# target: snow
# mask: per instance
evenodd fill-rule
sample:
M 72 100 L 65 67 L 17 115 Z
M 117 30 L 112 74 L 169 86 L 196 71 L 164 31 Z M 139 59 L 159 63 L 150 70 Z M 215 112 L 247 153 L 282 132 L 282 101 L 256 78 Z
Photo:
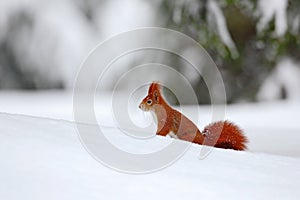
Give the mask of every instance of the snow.
M 131 199 L 151 199 L 155 198 L 164 199 L 197 199 L 201 197 L 205 199 L 234 199 L 238 198 L 249 199 L 298 199 L 300 195 L 298 188 L 300 183 L 300 129 L 299 118 L 300 104 L 291 104 L 287 102 L 281 102 L 250 104 L 238 104 L 228 106 L 226 119 L 234 121 L 242 127 L 250 141 L 248 151 L 242 152 L 219 149 L 214 149 L 205 159 L 199 159 L 202 146 L 193 144 L 182 157 L 169 167 L 150 174 L 133 175 L 118 172 L 103 165 L 95 160 L 84 148 L 80 142 L 72 115 L 72 94 L 59 91 L 28 92 L 20 91 L 0 91 L 0 156 L 2 160 L 0 168 L 0 195 L 2 199 Z M 150 153 L 159 150 L 172 142 L 172 138 L 156 136 L 148 139 L 135 139 L 125 134 L 115 126 L 111 110 L 109 96 L 102 96 L 101 104 L 95 105 L 95 111 L 102 131 L 111 143 L 126 152 L 141 154 Z M 203 128 L 211 120 L 211 106 L 200 106 L 200 116 L 198 126 Z M 196 106 L 185 106 L 185 111 L 188 116 L 195 110 Z
M 142 27 L 150 27 L 154 25 L 155 13 L 153 6 L 146 1 L 132 0 L 127 0 L 119 1 L 115 0 L 111 0 L 105 2 L 103 7 L 100 12 L 98 12 L 96 17 L 98 29 L 101 30 L 101 34 L 102 38 L 106 39 L 116 34 Z
M 4 15 L 2 20 L 0 20 L 0 27 L 3 32 L 3 40 L 7 40 L 19 65 L 20 71 L 26 75 L 32 73 L 35 75 L 35 80 L 39 87 L 45 87 L 45 82 L 49 85 L 57 84 L 62 82 L 66 87 L 71 88 L 77 71 L 82 61 L 97 41 L 97 33 L 93 30 L 88 21 L 84 19 L 83 15 L 73 2 L 69 0 L 65 1 L 58 1 L 16 0 L 10 1 L 1 1 L 0 5 L 0 15 Z
M 296 62 L 289 58 L 282 58 L 276 65 L 274 69 L 270 74 L 265 80 L 260 89 L 257 95 L 258 100 L 262 101 L 263 100 L 269 100 L 280 99 L 282 94 L 281 95 L 282 89 L 286 90 L 285 91 L 287 100 L 298 103 L 300 102 L 300 93 L 299 89 L 300 83 L 300 64 Z
M 294 157 L 300 158 L 300 125 L 299 121 L 300 109 L 300 104 L 294 101 L 274 101 L 272 102 L 266 102 L 251 104 L 252 103 L 229 105 L 226 109 L 226 114 L 225 118 L 238 124 L 244 131 L 250 141 L 249 146 L 249 151 L 263 153 Z M 52 91 L 29 92 L 19 91 L 0 91 L 0 112 L 6 113 L 17 114 L 60 120 L 73 121 L 72 94 L 68 92 L 57 91 Z M 98 123 L 102 126 L 107 127 L 116 127 L 113 111 L 111 107 L 110 96 L 108 94 L 103 96 L 96 95 L 95 111 Z M 139 124 L 141 129 L 150 124 L 151 117 L 140 111 L 137 106 L 143 94 L 139 94 L 129 101 L 130 120 L 134 120 L 133 125 Z M 212 118 L 212 110 L 210 106 L 199 106 L 199 119 L 195 122 L 201 130 L 210 123 Z M 191 118 L 193 114 L 198 108 L 194 106 L 183 106 L 185 114 Z M 123 145 L 112 138 L 111 142 L 117 145 Z M 148 132 L 153 134 L 153 127 L 149 127 Z M 130 131 L 133 127 L 124 127 Z
M 259 0 L 258 5 L 258 12 L 261 16 L 257 25 L 257 30 L 260 32 L 264 30 L 269 22 L 274 18 L 275 18 L 275 35 L 276 37 L 280 37 L 284 35 L 287 30 L 287 15 L 286 11 L 288 4 L 288 0 L 274 0 L 271 2 L 267 0 Z
M 71 89 L 80 65 L 93 48 L 102 41 L 122 32 L 130 30 L 135 28 L 155 25 L 154 19 L 157 15 L 153 5 L 150 2 L 134 0 L 119 1 L 113 0 L 100 2 L 100 1 L 91 1 L 82 3 L 77 0 L 67 0 L 63 1 L 57 0 L 52 1 L 40 0 L 2 0 L 0 3 L 0 42 L 6 41 L 8 50 L 13 52 L 11 52 L 16 60 L 16 68 L 24 77 L 28 76 L 39 88 L 56 88 L 62 84 L 65 88 Z M 90 8 L 90 13 L 93 19 L 89 19 L 81 9 L 84 5 Z M 8 82 L 8 88 L 16 85 L 14 85 Z M 11 80 L 17 84 L 19 80 Z M 4 70 L 8 66 L 3 66 Z
M 192 145 L 182 158 L 167 168 L 150 174 L 134 175 L 117 172 L 104 166 L 92 158 L 81 144 L 76 132 L 74 123 L 61 120 L 46 119 L 1 113 L 0 118 L 0 155 L 2 159 L 0 178 L 0 195 L 2 199 L 75 199 L 186 199 L 221 199 L 234 199 L 238 198 L 247 199 L 298 199 L 300 194 L 298 188 L 300 183 L 299 158 L 248 152 L 239 152 L 230 150 L 214 149 L 210 155 L 204 159 L 197 159 L 202 146 Z M 109 129 L 110 136 L 128 145 L 132 144 L 132 137 L 122 137 L 123 133 L 116 129 Z M 156 147 L 156 143 L 165 144 L 173 140 L 165 137 L 157 137 L 156 142 L 147 146 L 138 146 L 138 148 L 147 148 L 151 150 Z

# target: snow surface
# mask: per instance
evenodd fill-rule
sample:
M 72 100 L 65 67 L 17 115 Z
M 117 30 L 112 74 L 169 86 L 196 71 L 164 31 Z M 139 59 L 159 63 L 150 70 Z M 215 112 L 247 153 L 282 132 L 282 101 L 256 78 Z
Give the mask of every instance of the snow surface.
M 1 185 L 0 190 L 0 195 L 2 199 L 97 199 L 179 199 L 225 199 L 298 199 L 300 195 L 299 187 L 300 181 L 300 160 L 295 158 L 269 155 L 261 153 L 239 152 L 230 150 L 216 149 L 207 157 L 202 160 L 198 159 L 200 145 L 193 145 L 181 159 L 171 166 L 163 170 L 150 174 L 138 175 L 122 174 L 104 166 L 92 158 L 82 146 L 76 133 L 74 124 L 69 122 L 6 114 L 0 114 L 0 155 L 2 159 L 0 178 Z M 122 133 L 114 128 L 112 136 L 119 140 Z M 157 137 L 158 142 L 165 143 L 173 139 L 162 137 Z M 131 144 L 131 138 L 121 138 L 123 143 Z M 148 148 L 152 149 L 151 144 Z
M 117 172 L 96 161 L 84 148 L 80 142 L 72 116 L 72 94 L 57 91 L 47 92 L 8 92 L 0 91 L 0 154 L 2 161 L 0 168 L 0 199 L 149 199 L 255 199 L 299 199 L 300 195 L 299 187 L 300 183 L 300 129 L 299 118 L 300 104 L 291 104 L 287 102 L 280 102 L 253 104 L 240 104 L 228 106 L 226 119 L 234 121 L 242 127 L 250 141 L 248 151 L 242 152 L 214 148 L 211 154 L 203 159 L 198 159 L 202 146 L 194 145 L 174 164 L 164 169 L 151 174 L 133 175 Z M 108 98 L 104 98 L 100 105 L 95 105 L 97 118 L 106 136 L 112 144 L 125 151 L 142 154 L 152 152 L 170 143 L 174 139 L 157 136 L 148 140 L 139 140 L 129 137 L 117 128 L 113 120 Z M 197 124 L 201 128 L 210 122 L 211 110 L 210 106 L 200 106 L 200 118 Z M 186 106 L 186 114 L 189 115 L 195 110 L 195 106 Z
M 251 104 L 236 104 L 227 106 L 225 119 L 233 121 L 239 125 L 244 131 L 250 141 L 249 146 L 249 151 L 267 153 L 297 157 L 300 157 L 300 125 L 299 121 L 300 111 L 300 104 L 295 101 L 274 101 L 270 102 Z M 0 91 L 0 112 L 7 113 L 18 114 L 62 120 L 73 121 L 72 95 L 70 92 L 54 91 L 26 92 L 22 91 Z M 94 106 L 98 122 L 103 126 L 116 127 L 110 101 L 107 94 L 106 98 L 97 94 L 95 98 L 98 103 Z M 212 116 L 212 111 L 210 106 L 200 106 L 199 109 L 200 112 L 198 122 L 194 121 L 201 130 L 206 125 L 211 122 Z M 130 109 L 134 120 L 141 124 L 143 120 L 145 121 L 149 120 L 149 116 L 145 116 L 143 112 L 139 110 L 137 106 L 139 102 L 142 96 L 135 101 L 131 101 Z M 196 108 L 195 106 L 184 106 L 185 114 L 190 117 Z

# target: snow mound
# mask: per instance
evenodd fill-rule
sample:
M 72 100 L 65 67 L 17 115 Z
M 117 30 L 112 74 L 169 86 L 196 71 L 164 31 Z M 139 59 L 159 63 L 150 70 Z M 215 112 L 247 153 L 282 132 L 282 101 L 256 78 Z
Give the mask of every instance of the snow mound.
M 198 159 L 201 145 L 193 145 L 179 160 L 169 167 L 155 173 L 139 175 L 133 175 L 117 172 L 104 166 L 92 158 L 82 146 L 76 132 L 74 123 L 61 120 L 51 120 L 42 118 L 8 114 L 0 114 L 0 156 L 2 160 L 0 167 L 1 171 L 0 176 L 0 195 L 2 199 L 76 199 L 121 199 L 125 197 L 129 199 L 171 199 L 175 198 L 194 199 L 238 199 L 298 199 L 300 195 L 299 187 L 300 183 L 300 159 L 296 158 L 248 152 L 241 152 L 230 150 L 214 149 L 210 155 L 204 159 Z M 121 136 L 121 132 L 116 128 L 111 128 L 112 136 L 120 139 L 120 143 L 130 144 L 132 138 Z M 163 137 L 156 137 L 158 143 L 165 144 L 173 139 Z M 144 148 L 152 148 L 150 144 Z

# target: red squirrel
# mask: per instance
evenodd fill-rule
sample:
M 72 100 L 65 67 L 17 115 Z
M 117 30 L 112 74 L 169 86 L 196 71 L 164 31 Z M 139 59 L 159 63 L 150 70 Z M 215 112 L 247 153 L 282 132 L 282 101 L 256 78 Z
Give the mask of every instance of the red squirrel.
M 157 121 L 157 130 L 156 134 L 159 135 L 164 136 L 168 135 L 172 137 L 184 140 L 202 145 L 202 144 L 219 148 L 239 150 L 245 150 L 246 148 L 247 139 L 242 132 L 240 128 L 231 122 L 227 121 L 221 121 L 210 124 L 204 128 L 202 134 L 195 124 L 184 115 L 178 111 L 172 108 L 165 100 L 162 95 L 161 91 L 161 87 L 159 83 L 153 82 L 150 86 L 148 91 L 148 95 L 143 99 L 138 107 L 144 111 L 151 111 L 155 114 Z

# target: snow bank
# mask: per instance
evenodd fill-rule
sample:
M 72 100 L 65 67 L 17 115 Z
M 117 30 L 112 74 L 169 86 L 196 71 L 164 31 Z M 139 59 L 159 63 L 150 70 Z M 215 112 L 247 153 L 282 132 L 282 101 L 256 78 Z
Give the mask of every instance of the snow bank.
M 236 123 L 242 128 L 249 139 L 249 151 L 300 158 L 300 125 L 299 121 L 300 111 L 300 104 L 296 102 L 284 101 L 278 102 L 270 102 L 251 104 L 245 104 L 227 105 L 226 114 L 225 118 Z M 20 92 L 22 91 L 0 91 L 0 112 L 27 115 L 46 118 L 73 121 L 72 94 L 60 91 Z M 100 124 L 107 127 L 116 127 L 111 105 L 109 98 L 103 94 L 102 96 L 96 95 L 95 113 Z M 199 117 L 198 121 L 194 121 L 201 130 L 206 125 L 211 122 L 212 116 L 212 111 L 210 106 L 184 106 L 186 116 L 193 116 L 194 111 L 199 109 Z M 137 107 L 138 103 L 142 97 L 134 101 L 130 101 L 130 109 L 132 120 L 140 124 L 148 124 L 149 119 Z M 118 144 L 118 140 L 112 140 Z
M 0 168 L 0 195 L 2 199 L 74 199 L 152 199 L 156 198 L 163 199 L 221 199 L 298 199 L 300 195 L 299 187 L 300 181 L 300 160 L 294 158 L 247 152 L 239 152 L 230 150 L 216 149 L 207 157 L 202 160 L 198 159 L 201 145 L 192 145 L 185 155 L 173 165 L 163 170 L 151 174 L 137 175 L 122 174 L 105 167 L 93 159 L 83 148 L 76 134 L 74 124 L 69 122 L 6 114 L 0 114 L 0 154 L 2 161 Z M 112 129 L 113 137 L 121 139 L 123 143 L 131 143 L 132 138 L 119 137 L 122 133 L 117 129 Z M 158 137 L 157 142 L 164 144 L 172 139 L 164 137 Z M 151 145 L 145 148 L 152 149 Z

